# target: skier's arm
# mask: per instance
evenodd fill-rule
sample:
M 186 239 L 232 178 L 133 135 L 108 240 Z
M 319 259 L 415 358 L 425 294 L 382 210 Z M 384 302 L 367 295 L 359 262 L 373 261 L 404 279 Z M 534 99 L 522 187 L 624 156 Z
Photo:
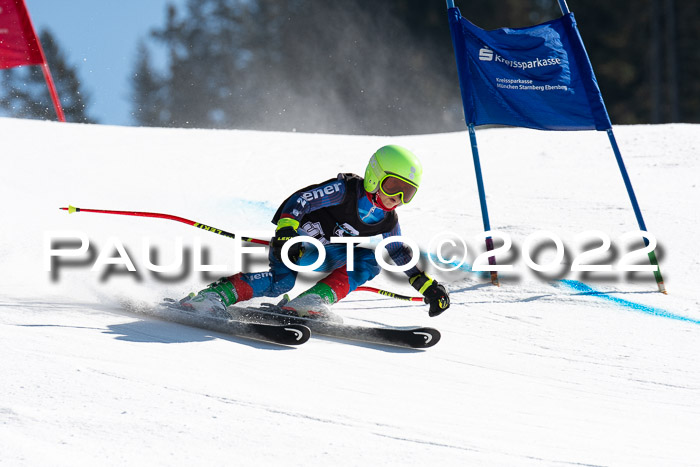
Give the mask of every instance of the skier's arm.
M 406 271 L 411 285 L 425 297 L 425 301 L 430 305 L 429 316 L 433 317 L 438 315 L 449 308 L 450 303 L 449 299 L 449 295 L 445 287 L 414 266 Z M 400 265 L 406 264 L 411 260 L 412 250 L 401 242 L 394 242 L 387 245 L 387 250 L 395 264 Z M 390 236 L 401 236 L 401 230 L 398 222 L 392 231 L 387 233 L 383 234 L 384 239 Z
M 402 242 L 393 242 L 388 244 L 386 248 L 392 260 L 396 265 L 401 266 L 411 262 L 413 251 Z M 395 236 L 401 236 L 401 229 L 399 223 L 397 222 L 394 228 L 389 232 L 382 234 L 384 238 Z M 407 276 L 411 277 L 422 272 L 415 266 L 405 271 Z

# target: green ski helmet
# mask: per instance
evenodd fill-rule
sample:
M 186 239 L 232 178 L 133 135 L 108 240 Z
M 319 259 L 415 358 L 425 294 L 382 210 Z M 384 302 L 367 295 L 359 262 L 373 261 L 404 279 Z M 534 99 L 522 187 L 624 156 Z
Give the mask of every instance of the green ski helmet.
M 393 196 L 400 195 L 403 204 L 409 203 L 413 198 L 420 184 L 422 176 L 422 165 L 416 156 L 409 150 L 397 145 L 389 145 L 379 148 L 371 157 L 365 172 L 364 181 L 364 189 L 370 193 L 376 193 L 380 190 L 387 196 Z

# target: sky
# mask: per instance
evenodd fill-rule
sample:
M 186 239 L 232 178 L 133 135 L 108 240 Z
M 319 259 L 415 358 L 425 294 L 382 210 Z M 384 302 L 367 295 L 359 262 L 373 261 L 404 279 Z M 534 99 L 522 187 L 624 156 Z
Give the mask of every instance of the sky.
M 138 41 L 147 38 L 150 30 L 164 23 L 167 4 L 184 5 L 186 0 L 122 0 L 115 2 L 88 0 L 25 0 L 37 33 L 45 28 L 50 29 L 67 57 L 69 64 L 76 68 L 84 89 L 91 97 L 89 115 L 103 124 L 122 125 L 133 125 L 130 113 L 130 75 L 133 71 Z

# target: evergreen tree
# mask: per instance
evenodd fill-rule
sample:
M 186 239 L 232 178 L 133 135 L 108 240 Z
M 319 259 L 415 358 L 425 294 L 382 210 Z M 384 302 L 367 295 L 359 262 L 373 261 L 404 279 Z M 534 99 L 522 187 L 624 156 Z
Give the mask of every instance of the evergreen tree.
M 420 0 L 345 0 L 337 3 L 314 0 L 189 0 L 182 12 L 170 6 L 164 26 L 154 31 L 151 38 L 167 51 L 168 67 L 157 80 L 142 55 L 136 69 L 135 95 L 141 107 L 159 109 L 147 118 L 136 117 L 139 123 L 169 126 L 252 129 L 389 135 L 463 130 L 464 124 L 452 44 L 443 3 Z M 638 123 L 650 121 L 652 91 L 651 68 L 660 65 L 650 55 L 651 2 L 664 2 L 667 19 L 677 18 L 677 28 L 665 37 L 666 49 L 677 52 L 677 58 L 664 81 L 669 96 L 681 94 L 682 101 L 667 113 L 698 120 L 700 81 L 695 79 L 699 63 L 695 26 L 699 13 L 689 3 L 670 0 L 645 0 L 636 3 L 595 0 L 576 2 L 568 1 L 574 11 L 613 123 Z M 529 27 L 561 16 L 557 0 L 472 0 L 460 3 L 463 15 L 481 28 Z
M 136 67 L 132 82 L 132 115 L 137 124 L 143 126 L 157 126 L 161 124 L 163 120 L 167 118 L 163 113 L 164 105 L 164 93 L 163 80 L 153 68 L 151 64 L 152 63 L 151 54 L 143 41 L 139 43 L 137 54 Z
M 4 109 L 9 116 L 20 118 L 56 119 L 55 110 L 41 68 L 37 66 L 24 66 L 3 71 L 1 78 L 2 86 L 4 93 L 0 98 L 0 108 Z M 49 30 L 43 30 L 39 36 L 64 112 L 67 121 L 73 122 L 92 123 L 97 122 L 87 114 L 87 108 L 90 99 L 83 90 L 75 68 L 68 64 L 64 54 Z
M 153 32 L 153 38 L 164 47 L 168 56 L 168 69 L 159 86 L 164 98 L 159 101 L 160 106 L 159 125 L 186 127 L 227 128 L 237 125 L 236 116 L 244 115 L 247 110 L 240 105 L 246 102 L 247 94 L 236 87 L 238 72 L 246 66 L 249 54 L 241 45 L 245 40 L 239 35 L 242 30 L 239 26 L 246 14 L 247 2 L 232 0 L 190 0 L 187 5 L 187 14 L 181 18 L 175 6 L 169 5 L 165 27 Z M 148 79 L 144 74 L 141 79 Z

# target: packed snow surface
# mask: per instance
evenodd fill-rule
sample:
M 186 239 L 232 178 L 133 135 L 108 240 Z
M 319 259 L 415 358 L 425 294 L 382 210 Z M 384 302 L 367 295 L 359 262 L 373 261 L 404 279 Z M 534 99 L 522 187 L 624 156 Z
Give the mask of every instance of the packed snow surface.
M 648 228 L 658 242 L 659 261 L 669 295 L 660 294 L 651 273 L 602 272 L 574 273 L 565 265 L 603 242 L 584 232 L 596 230 L 611 238 L 612 248 L 586 259 L 617 267 L 623 255 L 638 248 L 620 237 L 639 228 L 605 132 L 543 132 L 521 129 L 481 129 L 477 133 L 492 228 L 511 236 L 513 247 L 498 256 L 499 264 L 513 264 L 514 271 L 501 273 L 501 287 L 469 269 L 484 242 L 475 237 L 484 230 L 467 132 L 390 138 L 267 132 L 128 128 L 0 119 L 1 148 L 0 193 L 4 207 L 0 238 L 0 465 L 338 465 L 630 465 L 671 466 L 700 465 L 700 315 L 699 180 L 700 125 L 621 126 L 614 129 Z M 169 220 L 61 211 L 68 204 L 83 208 L 169 213 L 229 231 L 272 235 L 271 217 L 280 202 L 297 189 L 347 172 L 362 173 L 369 157 L 379 146 L 392 143 L 409 147 L 424 161 L 425 179 L 414 201 L 398 210 L 404 234 L 422 246 L 430 273 L 451 291 L 452 307 L 440 317 L 428 318 L 426 305 L 399 301 L 366 292 L 354 292 L 333 309 L 353 324 L 430 325 L 443 332 L 439 345 L 420 351 L 314 337 L 301 347 L 287 347 L 209 332 L 130 313 L 122 306 L 125 299 L 147 304 L 197 291 L 212 280 L 241 270 L 264 271 L 267 262 L 259 257 L 238 264 L 239 241 Z M 448 273 L 429 265 L 431 239 L 448 231 L 465 240 L 469 249 L 467 263 Z M 560 238 L 566 250 L 563 269 L 538 274 L 523 260 L 526 252 L 543 265 L 555 256 L 551 241 L 540 248 L 525 247 L 527 239 L 543 230 Z M 415 296 L 401 273 L 383 272 L 368 285 Z M 74 258 L 52 259 L 51 249 L 76 250 L 83 241 L 89 248 Z M 185 261 L 179 270 L 155 274 L 148 266 L 174 264 L 183 249 Z M 317 276 L 301 278 L 292 296 L 312 284 Z M 221 271 L 197 272 L 199 263 Z M 631 259 L 644 264 L 644 253 Z

